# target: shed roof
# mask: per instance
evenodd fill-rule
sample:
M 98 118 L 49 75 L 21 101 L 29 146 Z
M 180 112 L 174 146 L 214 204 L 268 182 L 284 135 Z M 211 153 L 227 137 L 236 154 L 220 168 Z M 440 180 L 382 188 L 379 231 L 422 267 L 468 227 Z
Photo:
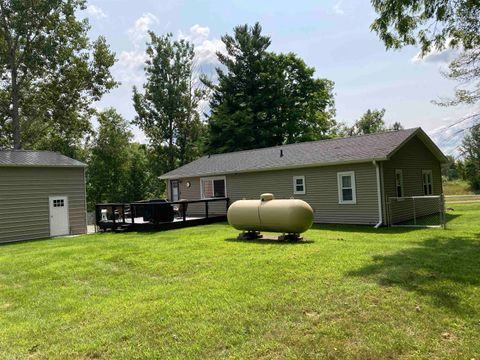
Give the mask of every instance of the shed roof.
M 48 151 L 11 150 L 0 150 L 0 167 L 85 167 L 86 164 L 56 152 Z
M 334 139 L 307 142 L 250 150 L 229 153 L 204 156 L 190 163 L 162 175 L 160 179 L 170 179 L 190 177 L 219 175 L 233 173 L 263 171 L 316 166 L 323 166 L 348 163 L 358 163 L 376 160 L 377 161 L 388 160 L 390 156 L 416 134 L 442 163 L 446 157 L 421 128 L 412 128 L 403 130 Z

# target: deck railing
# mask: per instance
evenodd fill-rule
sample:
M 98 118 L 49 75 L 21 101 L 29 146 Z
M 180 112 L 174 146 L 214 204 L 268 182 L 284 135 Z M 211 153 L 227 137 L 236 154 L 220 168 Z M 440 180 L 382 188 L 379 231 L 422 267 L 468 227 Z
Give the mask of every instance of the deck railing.
M 103 230 L 111 229 L 112 231 L 132 229 L 139 230 L 143 230 L 147 229 L 152 230 L 156 229 L 160 230 L 164 229 L 191 226 L 225 220 L 229 205 L 229 198 L 213 198 L 209 199 L 183 200 L 170 202 L 162 201 L 152 201 L 125 203 L 104 203 L 96 204 L 95 219 L 95 223 L 97 227 Z M 203 204 L 203 214 L 192 219 L 188 219 L 188 209 L 190 204 Z M 210 210 L 210 204 L 225 202 L 224 211 L 221 206 L 220 214 L 218 206 L 214 214 Z M 149 220 L 139 223 L 134 220 L 139 217 L 147 218 Z M 102 210 L 106 210 L 106 219 L 102 217 Z M 175 214 L 179 215 L 175 220 Z M 171 223 L 175 223 L 174 227 Z

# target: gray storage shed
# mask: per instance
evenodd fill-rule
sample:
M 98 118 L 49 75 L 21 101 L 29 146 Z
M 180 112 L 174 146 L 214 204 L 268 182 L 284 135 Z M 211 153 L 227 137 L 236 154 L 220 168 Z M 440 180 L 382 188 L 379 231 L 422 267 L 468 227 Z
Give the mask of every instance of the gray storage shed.
M 10 151 L 0 150 L 0 242 L 6 242 L 26 240 L 73 234 L 82 234 L 87 232 L 86 217 L 86 207 L 85 164 L 55 152 L 45 151 L 26 151 L 22 150 Z

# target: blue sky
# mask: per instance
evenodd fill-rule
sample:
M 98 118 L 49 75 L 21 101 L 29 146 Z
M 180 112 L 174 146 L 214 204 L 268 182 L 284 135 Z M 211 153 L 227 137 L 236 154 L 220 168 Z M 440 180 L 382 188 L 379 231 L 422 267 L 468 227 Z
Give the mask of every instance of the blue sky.
M 386 108 L 386 123 L 398 121 L 407 127 L 421 126 L 435 137 L 441 136 L 450 131 L 444 127 L 454 121 L 471 113 L 476 108 L 464 106 L 445 108 L 432 104 L 431 100 L 450 95 L 456 84 L 442 77 L 440 71 L 452 53 L 432 54 L 423 59 L 417 59 L 418 49 L 411 47 L 396 51 L 386 51 L 383 44 L 369 28 L 375 14 L 369 1 L 348 0 L 322 1 L 209 1 L 91 0 L 85 12 L 91 23 L 91 36 L 105 35 L 118 60 L 112 72 L 122 85 L 104 97 L 97 107 L 114 106 L 126 119 L 131 120 L 135 114 L 131 101 L 132 85 L 141 86 L 144 79 L 142 70 L 147 29 L 152 30 L 158 34 L 172 32 L 175 36 L 189 39 L 196 45 L 198 61 L 204 69 L 209 69 L 216 64 L 215 51 L 222 50 L 221 35 L 232 32 L 233 27 L 240 24 L 260 22 L 266 35 L 272 38 L 271 50 L 279 52 L 294 52 L 316 69 L 316 76 L 333 80 L 335 84 L 337 119 L 351 124 L 369 108 Z M 143 134 L 135 128 L 136 140 L 145 141 Z

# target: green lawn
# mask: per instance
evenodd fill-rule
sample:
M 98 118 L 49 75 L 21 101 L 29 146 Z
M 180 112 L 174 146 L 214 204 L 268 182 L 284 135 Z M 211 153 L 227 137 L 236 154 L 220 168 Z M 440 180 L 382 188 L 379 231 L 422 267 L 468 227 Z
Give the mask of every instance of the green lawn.
M 455 205 L 447 229 L 388 229 L 374 230 L 370 227 L 342 226 L 319 226 L 304 235 L 312 241 L 304 243 L 246 242 L 233 240 L 238 232 L 223 224 L 214 225 L 150 234 L 101 234 L 0 246 L 0 358 L 189 358 L 330 358 L 347 359 L 450 358 L 480 359 L 480 204 Z

